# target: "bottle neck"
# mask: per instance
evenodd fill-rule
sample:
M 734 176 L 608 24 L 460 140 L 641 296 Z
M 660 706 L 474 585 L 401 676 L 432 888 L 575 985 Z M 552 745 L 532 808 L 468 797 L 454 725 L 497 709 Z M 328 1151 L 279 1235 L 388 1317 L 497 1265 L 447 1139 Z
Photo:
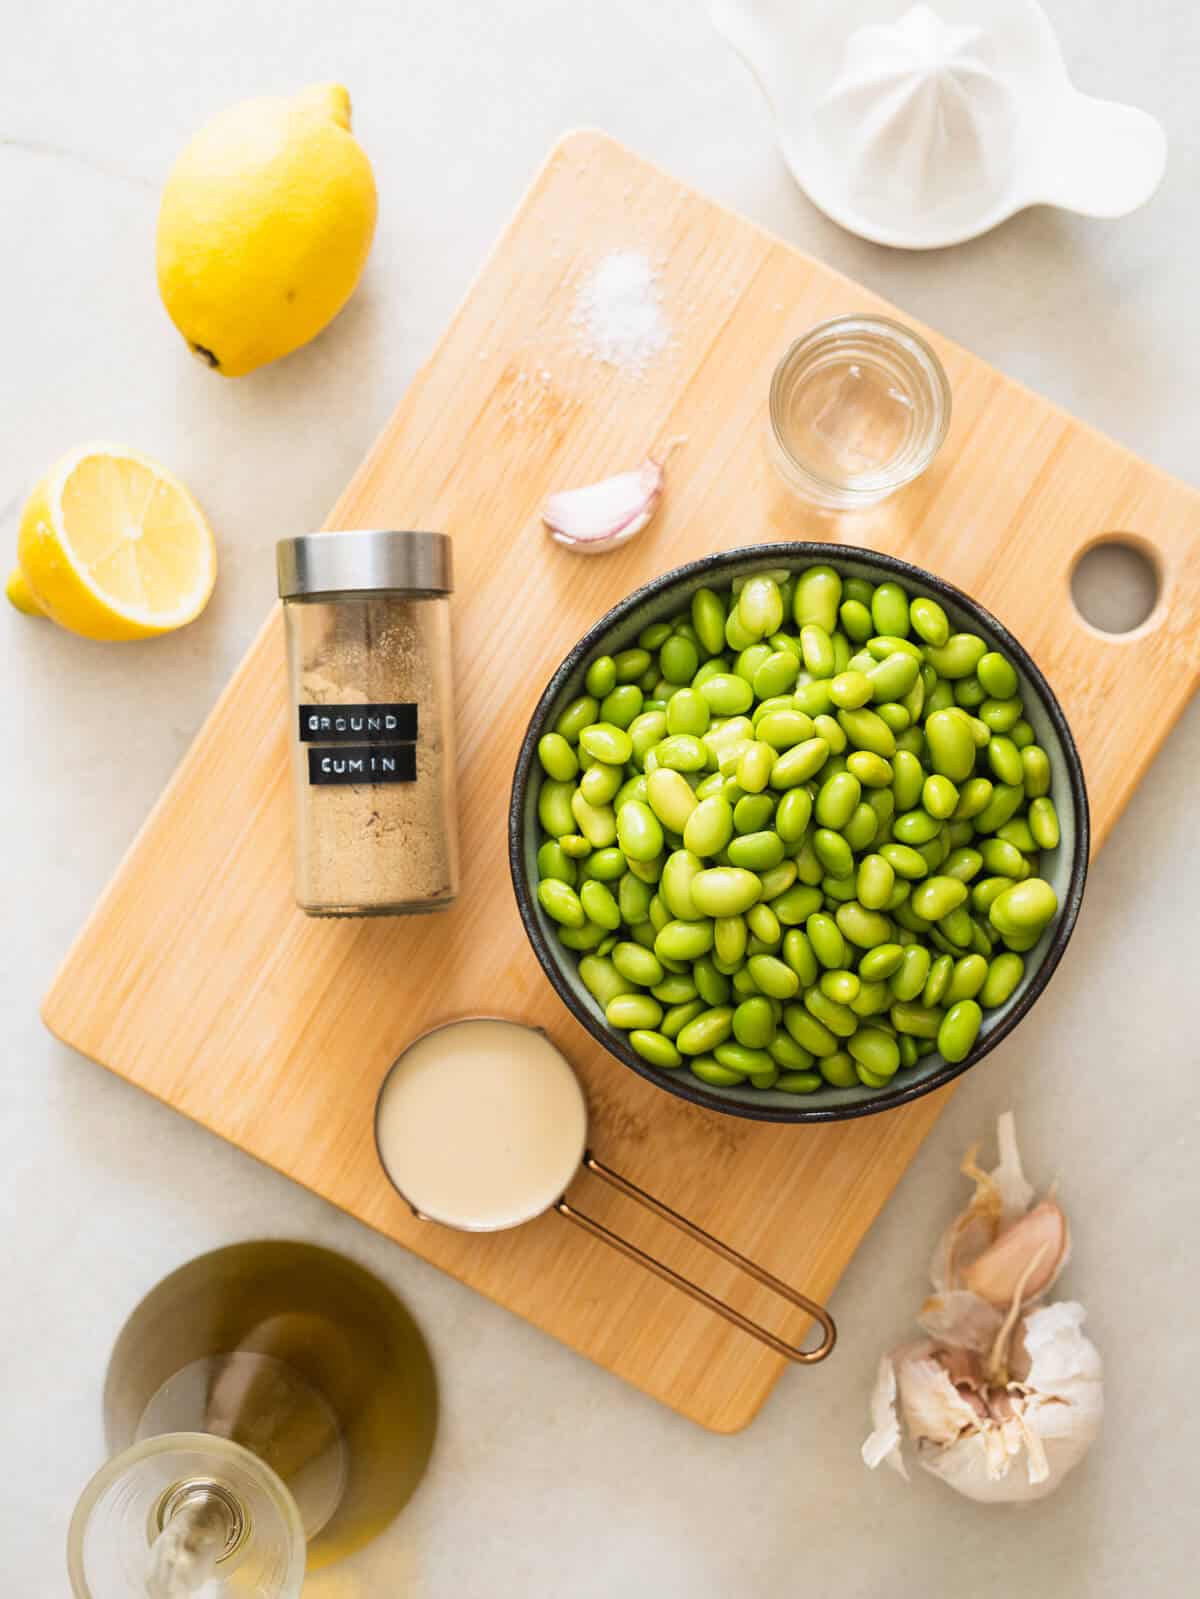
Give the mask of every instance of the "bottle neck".
M 178 1483 L 166 1491 L 159 1502 L 156 1518 L 158 1531 L 150 1551 L 146 1588 L 149 1599 L 186 1599 L 200 1591 L 213 1575 L 218 1563 L 233 1554 L 246 1536 L 249 1523 L 244 1507 L 227 1487 L 212 1480 L 198 1477 Z

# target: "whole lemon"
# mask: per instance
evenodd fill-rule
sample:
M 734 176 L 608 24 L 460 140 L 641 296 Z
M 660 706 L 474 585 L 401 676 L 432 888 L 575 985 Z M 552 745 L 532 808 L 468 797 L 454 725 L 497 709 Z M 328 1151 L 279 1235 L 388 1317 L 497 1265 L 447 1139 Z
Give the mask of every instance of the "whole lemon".
M 376 185 L 369 160 L 350 131 L 350 98 L 344 86 L 323 84 L 289 98 L 256 98 L 233 106 L 207 123 L 184 149 L 168 177 L 160 207 L 156 245 L 158 285 L 168 314 L 196 354 L 225 376 L 241 376 L 304 345 L 323 329 L 347 302 L 361 275 L 372 242 L 377 210 Z

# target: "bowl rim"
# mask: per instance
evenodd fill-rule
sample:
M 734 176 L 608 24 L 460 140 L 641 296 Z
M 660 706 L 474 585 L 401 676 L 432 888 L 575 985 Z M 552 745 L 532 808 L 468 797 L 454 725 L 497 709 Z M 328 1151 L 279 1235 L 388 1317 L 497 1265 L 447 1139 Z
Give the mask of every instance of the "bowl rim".
M 880 1114 L 916 1100 L 948 1084 L 979 1063 L 1011 1033 L 1041 995 L 1062 958 L 1077 922 L 1087 875 L 1090 851 L 1090 812 L 1083 766 L 1071 730 L 1054 691 L 1026 648 L 988 609 L 951 583 L 908 560 L 863 546 L 819 541 L 779 541 L 714 552 L 667 571 L 633 590 L 589 628 L 555 670 L 533 709 L 517 755 L 510 797 L 508 836 L 510 874 L 521 920 L 536 956 L 556 993 L 583 1027 L 614 1058 L 657 1087 L 705 1109 L 750 1120 L 782 1124 L 821 1124 Z M 998 1024 L 960 1063 L 943 1062 L 942 1068 L 915 1082 L 892 1078 L 898 1089 L 843 1105 L 810 1105 L 803 1099 L 786 1106 L 725 1099 L 684 1072 L 663 1073 L 642 1060 L 620 1035 L 596 1019 L 560 978 L 557 958 L 542 927 L 525 865 L 522 820 L 544 719 L 568 679 L 603 638 L 649 600 L 693 578 L 741 566 L 754 559 L 775 567 L 813 560 L 837 567 L 840 561 L 858 561 L 933 592 L 977 619 L 1001 642 L 1037 690 L 1063 750 L 1075 820 L 1075 842 L 1068 885 L 1053 936 L 1027 990 Z

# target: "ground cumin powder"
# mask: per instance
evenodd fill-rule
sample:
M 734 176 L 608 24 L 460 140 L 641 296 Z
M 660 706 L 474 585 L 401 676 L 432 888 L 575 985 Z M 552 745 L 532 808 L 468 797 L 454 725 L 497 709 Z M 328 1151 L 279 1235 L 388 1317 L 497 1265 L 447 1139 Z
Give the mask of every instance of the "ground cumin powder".
M 454 796 L 455 767 L 448 596 L 373 591 L 293 599 L 286 605 L 293 725 L 293 777 L 296 805 L 296 899 L 313 915 L 369 915 L 440 909 L 452 902 L 458 887 L 458 858 Z M 324 721 L 305 708 L 337 707 Z M 394 731 L 379 732 L 383 708 L 398 714 L 384 720 Z M 358 775 L 383 768 L 388 776 Z M 325 535 L 342 539 L 369 535 Z

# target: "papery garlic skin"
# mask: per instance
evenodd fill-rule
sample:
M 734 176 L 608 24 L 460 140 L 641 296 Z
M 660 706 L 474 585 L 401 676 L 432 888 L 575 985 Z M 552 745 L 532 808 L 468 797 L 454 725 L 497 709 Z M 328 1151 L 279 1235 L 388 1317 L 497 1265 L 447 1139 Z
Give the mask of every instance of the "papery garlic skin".
M 903 1440 L 914 1443 L 918 1464 L 966 1496 L 981 1502 L 1024 1502 L 1048 1495 L 1082 1458 L 1099 1431 L 1103 1412 L 1102 1363 L 1097 1349 L 1083 1333 L 1084 1307 L 1074 1301 L 1034 1307 L 1033 1302 L 1049 1291 L 1069 1257 L 1070 1235 L 1065 1214 L 1052 1195 L 1034 1205 L 1035 1193 L 1023 1176 L 1011 1114 L 999 1118 L 1000 1163 L 992 1173 L 981 1171 L 971 1150 L 962 1168 L 976 1183 L 975 1195 L 941 1240 L 930 1271 L 936 1291 L 925 1303 L 918 1318 L 927 1338 L 882 1358 L 871 1399 L 872 1431 L 861 1452 L 872 1469 L 885 1460 L 904 1476 Z

